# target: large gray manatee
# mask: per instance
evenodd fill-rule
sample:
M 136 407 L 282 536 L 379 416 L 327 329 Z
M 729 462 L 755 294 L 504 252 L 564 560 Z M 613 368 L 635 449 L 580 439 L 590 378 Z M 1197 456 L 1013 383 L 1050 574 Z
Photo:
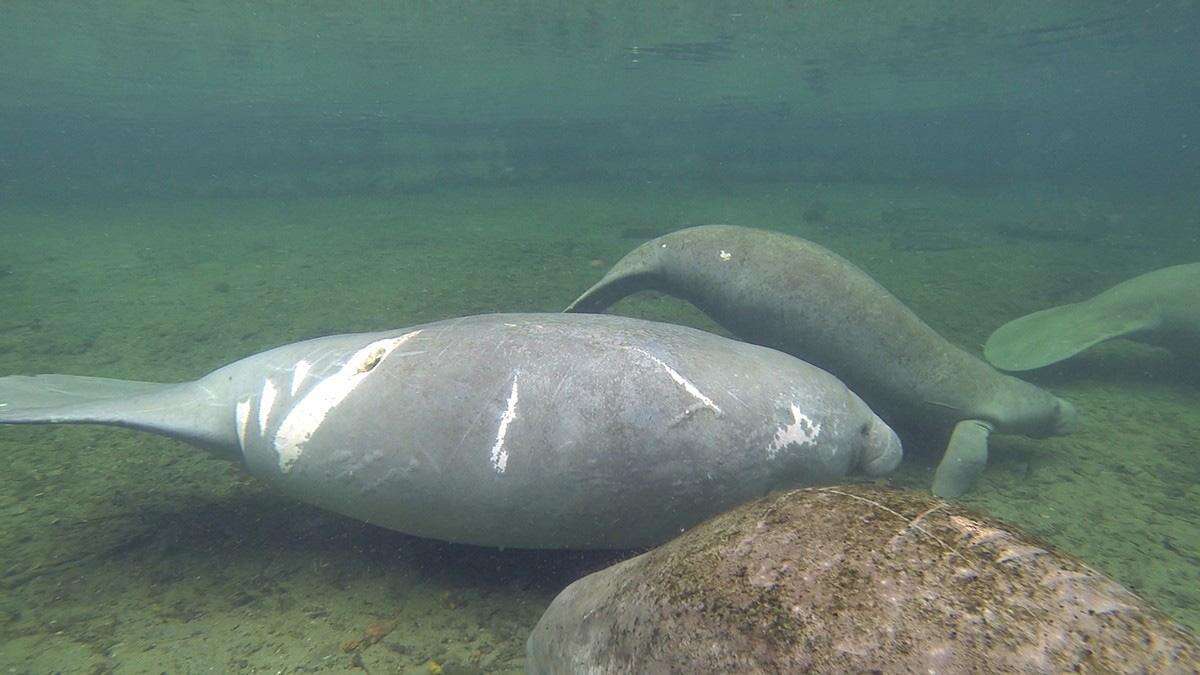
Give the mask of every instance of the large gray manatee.
M 689 301 L 731 332 L 748 341 L 786 351 L 835 374 L 890 421 L 931 422 L 954 426 L 949 445 L 935 475 L 932 491 L 941 496 L 956 496 L 968 490 L 986 465 L 988 436 L 992 431 L 1041 437 L 1068 432 L 1075 418 L 1072 406 L 1035 386 L 1002 373 L 944 339 L 888 291 L 851 262 L 815 243 L 781 233 L 726 225 L 711 225 L 683 229 L 648 241 L 621 259 L 604 277 L 566 309 L 575 312 L 601 312 L 622 297 L 644 289 L 658 290 Z
M 892 471 L 900 461 L 901 445 L 893 431 L 834 376 L 783 353 L 678 326 L 619 317 L 548 314 L 499 314 L 450 320 L 386 332 L 338 335 L 291 344 L 242 359 L 189 383 L 161 384 L 61 375 L 0 377 L 0 423 L 93 423 L 129 427 L 174 437 L 242 461 L 249 472 L 301 500 L 381 526 L 421 536 L 482 545 L 551 548 L 616 548 L 659 544 L 701 520 L 779 486 L 831 482 L 856 469 L 874 477 Z

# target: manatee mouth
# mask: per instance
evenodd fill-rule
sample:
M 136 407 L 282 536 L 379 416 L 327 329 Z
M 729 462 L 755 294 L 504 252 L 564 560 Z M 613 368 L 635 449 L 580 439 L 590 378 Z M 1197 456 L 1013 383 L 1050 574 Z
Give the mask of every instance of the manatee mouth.
M 873 422 L 864 432 L 866 437 L 861 462 L 861 468 L 864 474 L 869 477 L 879 477 L 892 473 L 899 465 L 903 456 L 903 451 L 901 441 L 894 431 L 877 416 Z

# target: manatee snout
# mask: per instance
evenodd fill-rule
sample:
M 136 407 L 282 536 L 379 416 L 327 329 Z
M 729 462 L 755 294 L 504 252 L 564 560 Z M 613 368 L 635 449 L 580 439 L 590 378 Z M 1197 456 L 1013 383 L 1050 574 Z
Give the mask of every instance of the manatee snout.
M 892 473 L 900 464 L 903 454 L 901 442 L 896 433 L 880 418 L 876 415 L 872 415 L 873 419 L 865 425 L 863 430 L 864 442 L 862 447 L 860 463 L 862 472 L 869 477 L 879 477 Z
M 1072 404 L 1024 381 L 1008 376 L 1002 376 L 997 387 L 999 394 L 981 418 L 995 426 L 995 430 L 1001 433 L 1015 433 L 1034 438 L 1044 438 L 1072 433 L 1077 428 L 1077 412 Z
M 1065 435 L 1073 433 L 1078 427 L 1077 413 L 1075 407 L 1068 401 L 1061 399 L 1055 398 L 1056 408 L 1056 414 L 1054 419 L 1053 428 L 1050 435 Z
M 1037 406 L 1030 409 L 1027 419 L 1023 421 L 1021 433 L 1033 438 L 1044 438 L 1071 434 L 1077 427 L 1077 414 L 1074 406 L 1069 402 L 1054 396 L 1047 394 L 1044 400 Z

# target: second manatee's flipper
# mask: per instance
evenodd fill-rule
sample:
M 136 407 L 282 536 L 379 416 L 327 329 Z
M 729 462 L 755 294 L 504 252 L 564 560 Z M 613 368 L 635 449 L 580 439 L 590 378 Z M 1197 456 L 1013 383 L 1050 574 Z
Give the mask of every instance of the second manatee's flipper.
M 978 420 L 963 420 L 955 426 L 942 460 L 935 472 L 932 491 L 940 497 L 955 497 L 965 493 L 972 487 L 986 466 L 988 450 L 988 439 L 993 427 L 986 422 Z
M 195 383 L 164 384 L 91 377 L 52 374 L 48 375 L 0 377 L 0 424 L 97 424 L 126 427 L 165 435 L 212 449 L 227 449 L 234 438 L 232 419 L 223 406 L 209 396 Z
M 984 356 L 992 365 L 1003 370 L 1020 371 L 1043 367 L 1065 359 L 1106 340 L 1131 334 L 1153 327 L 1156 317 L 1153 305 L 1138 307 L 1108 302 L 1105 294 L 1089 300 L 1038 311 L 1006 323 L 989 336 L 984 348 Z

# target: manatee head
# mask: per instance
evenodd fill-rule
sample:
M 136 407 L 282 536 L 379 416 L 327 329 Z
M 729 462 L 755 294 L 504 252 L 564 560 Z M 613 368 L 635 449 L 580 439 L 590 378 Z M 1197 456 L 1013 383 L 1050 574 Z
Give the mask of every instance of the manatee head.
M 859 468 L 868 477 L 880 477 L 891 473 L 898 467 L 903 455 L 902 445 L 896 433 L 877 415 L 870 413 L 871 419 L 861 427 L 862 444 L 860 448 Z
M 1077 415 L 1073 405 L 1031 384 L 1010 376 L 1004 376 L 1008 386 L 1003 387 L 992 403 L 993 419 L 989 419 L 1000 433 L 1016 433 L 1036 438 L 1070 434 L 1077 427 Z

